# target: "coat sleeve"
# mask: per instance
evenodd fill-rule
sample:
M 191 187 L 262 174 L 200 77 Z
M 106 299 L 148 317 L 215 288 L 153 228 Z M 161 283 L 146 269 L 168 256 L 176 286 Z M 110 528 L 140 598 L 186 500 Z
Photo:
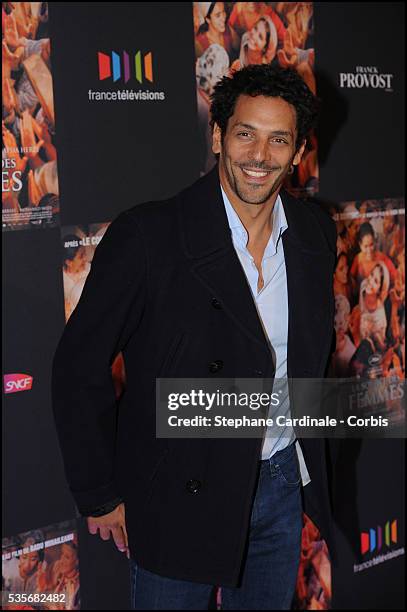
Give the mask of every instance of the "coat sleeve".
M 123 502 L 123 498 L 117 498 L 101 506 L 91 508 L 85 513 L 83 510 L 82 515 L 84 517 L 95 517 L 102 516 L 111 512 L 120 504 Z
M 92 263 L 79 301 L 67 323 L 58 344 L 53 358 L 51 384 L 52 408 L 63 459 L 66 478 L 79 512 L 84 515 L 89 509 L 103 505 L 120 496 L 113 479 L 117 416 L 118 408 L 111 371 L 112 361 L 136 331 L 144 312 L 147 280 L 147 266 L 143 237 L 133 216 L 126 210 L 110 224 L 95 251 Z

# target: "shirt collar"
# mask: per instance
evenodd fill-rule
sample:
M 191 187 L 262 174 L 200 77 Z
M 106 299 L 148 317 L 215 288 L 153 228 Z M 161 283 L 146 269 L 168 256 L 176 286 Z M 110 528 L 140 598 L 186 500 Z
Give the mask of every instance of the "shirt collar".
M 278 195 L 273 210 L 273 225 L 272 232 L 264 253 L 264 257 L 272 255 L 276 252 L 279 239 L 281 235 L 288 227 L 288 225 L 284 209 L 280 195 Z M 243 242 L 243 246 L 246 247 L 248 240 L 248 234 L 241 221 L 237 213 L 227 197 L 226 193 L 221 184 L 221 190 L 227 216 L 230 229 L 234 235 L 238 234 L 241 238 Z

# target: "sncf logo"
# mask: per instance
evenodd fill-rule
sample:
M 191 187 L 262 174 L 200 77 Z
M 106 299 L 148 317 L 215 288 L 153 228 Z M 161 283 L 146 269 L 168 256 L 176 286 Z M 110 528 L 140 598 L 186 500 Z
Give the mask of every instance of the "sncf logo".
M 392 543 L 397 543 L 397 520 L 393 520 L 391 523 L 387 521 L 384 527 L 378 526 L 376 529 L 372 528 L 367 532 L 361 532 L 361 553 L 364 554 L 381 550 L 383 546 L 390 547 Z
M 148 52 L 142 60 L 141 50 L 135 54 L 134 59 L 130 60 L 129 54 L 124 50 L 121 56 L 112 50 L 111 56 L 98 51 L 98 58 L 99 80 L 104 80 L 112 77 L 114 83 L 123 77 L 125 84 L 129 81 L 131 77 L 132 70 L 134 70 L 134 76 L 139 83 L 143 83 L 143 71 L 145 79 L 152 83 L 153 79 L 152 52 Z
M 4 393 L 13 393 L 21 391 L 29 391 L 32 387 L 33 377 L 27 374 L 17 374 L 8 374 L 4 375 Z

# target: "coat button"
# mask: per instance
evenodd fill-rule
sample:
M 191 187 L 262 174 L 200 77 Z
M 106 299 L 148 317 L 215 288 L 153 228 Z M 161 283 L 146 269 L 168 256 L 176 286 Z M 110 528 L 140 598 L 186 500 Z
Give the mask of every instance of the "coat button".
M 216 298 L 212 298 L 211 302 L 212 306 L 216 309 L 222 309 L 222 306 L 220 302 Z
M 186 487 L 189 492 L 194 494 L 196 493 L 200 490 L 201 486 L 201 481 L 195 479 L 191 479 L 186 483 Z
M 211 373 L 215 373 L 219 371 L 223 368 L 223 361 L 219 360 L 215 360 L 209 364 L 209 370 Z
M 255 375 L 261 377 L 259 376 L 263 376 L 263 372 L 262 370 L 256 369 L 255 371 L 254 369 L 254 373 Z

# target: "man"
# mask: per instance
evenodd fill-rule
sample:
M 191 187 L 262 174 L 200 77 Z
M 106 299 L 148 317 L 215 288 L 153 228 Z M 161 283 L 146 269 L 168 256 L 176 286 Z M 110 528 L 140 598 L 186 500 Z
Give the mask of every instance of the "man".
M 246 439 L 157 439 L 155 428 L 155 378 L 246 378 L 323 377 L 332 347 L 334 308 L 332 287 L 336 248 L 336 225 L 317 205 L 298 201 L 282 190 L 283 179 L 300 161 L 307 133 L 316 120 L 315 98 L 295 71 L 257 64 L 221 79 L 212 98 L 213 150 L 220 162 L 210 173 L 170 200 L 137 205 L 115 218 L 97 248 L 82 296 L 63 333 L 53 363 L 53 404 L 69 485 L 81 515 L 88 516 L 89 530 L 108 540 L 111 533 L 118 547 L 131 555 L 132 604 L 135 609 L 206 609 L 213 585 L 221 585 L 223 609 L 290 609 L 299 561 L 303 508 L 321 531 L 333 551 L 324 439 L 296 439 L 289 427 L 278 435 Z M 128 386 L 117 405 L 109 368 L 117 352 L 123 351 Z

